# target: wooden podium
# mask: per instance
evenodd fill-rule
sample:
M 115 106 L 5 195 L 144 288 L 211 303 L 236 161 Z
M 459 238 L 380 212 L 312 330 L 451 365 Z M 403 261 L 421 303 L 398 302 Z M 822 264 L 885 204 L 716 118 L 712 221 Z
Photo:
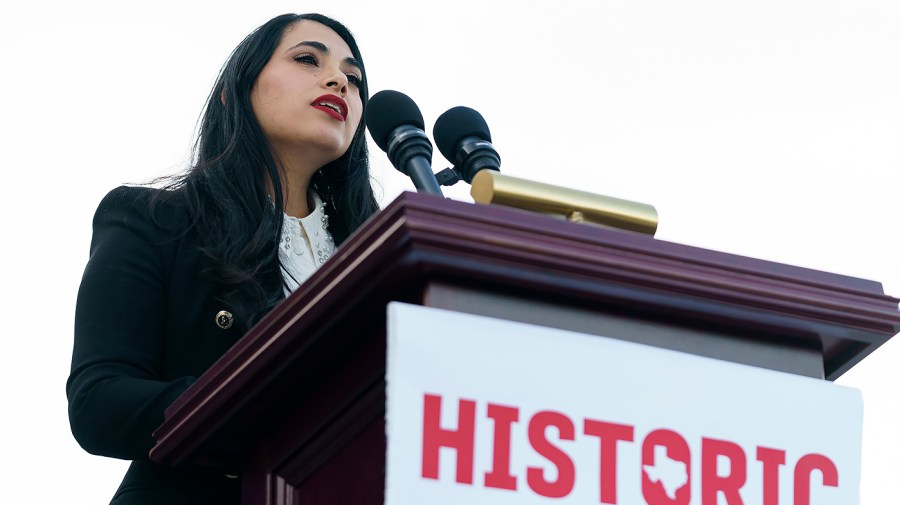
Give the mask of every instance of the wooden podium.
M 385 437 L 385 305 L 392 300 L 612 337 L 827 380 L 835 379 L 900 330 L 899 300 L 885 295 L 879 283 L 665 242 L 646 235 L 579 224 L 514 209 L 457 202 L 425 194 L 404 193 L 353 236 L 311 279 L 255 327 L 167 410 L 165 422 L 157 429 L 151 459 L 169 465 L 208 465 L 241 478 L 244 504 L 382 504 L 384 493 Z

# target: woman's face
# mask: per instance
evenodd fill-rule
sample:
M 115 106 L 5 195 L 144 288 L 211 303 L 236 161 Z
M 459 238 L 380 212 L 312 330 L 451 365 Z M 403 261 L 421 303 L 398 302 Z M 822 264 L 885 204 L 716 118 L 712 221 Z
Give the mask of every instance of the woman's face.
M 311 20 L 301 20 L 286 29 L 278 46 L 254 83 L 250 99 L 255 116 L 270 145 L 279 157 L 301 154 L 306 162 L 314 162 L 319 167 L 338 158 L 348 149 L 362 118 L 363 110 L 361 96 L 362 70 L 349 47 L 337 33 L 324 25 Z

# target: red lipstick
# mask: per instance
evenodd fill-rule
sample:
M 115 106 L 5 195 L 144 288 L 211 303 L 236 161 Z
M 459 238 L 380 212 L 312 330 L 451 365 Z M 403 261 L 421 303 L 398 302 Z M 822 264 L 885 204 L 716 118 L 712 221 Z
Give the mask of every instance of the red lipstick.
M 341 121 L 345 121 L 348 113 L 348 107 L 346 102 L 340 97 L 335 95 L 328 94 L 316 98 L 311 104 L 312 107 L 322 111 Z

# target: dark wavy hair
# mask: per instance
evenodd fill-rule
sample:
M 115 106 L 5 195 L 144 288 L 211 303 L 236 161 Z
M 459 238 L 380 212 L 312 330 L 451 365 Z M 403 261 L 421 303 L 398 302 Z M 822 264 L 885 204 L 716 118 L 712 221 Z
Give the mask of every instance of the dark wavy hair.
M 313 21 L 331 28 L 345 41 L 361 65 L 363 61 L 354 37 L 344 25 L 321 14 L 284 14 L 271 19 L 248 35 L 234 50 L 223 67 L 209 96 L 201 117 L 190 170 L 168 186 L 183 195 L 191 218 L 191 229 L 199 235 L 203 253 L 210 259 L 212 279 L 223 289 L 221 300 L 236 310 L 246 330 L 283 298 L 283 283 L 277 249 L 283 221 L 282 175 L 251 107 L 250 95 L 257 78 L 279 44 L 285 31 L 301 20 Z M 312 188 L 322 197 L 329 220 L 329 230 L 338 245 L 379 209 L 371 186 L 364 124 L 361 120 L 349 148 L 341 157 L 321 168 L 312 178 Z M 364 111 L 368 101 L 368 84 L 363 67 L 360 92 Z M 272 183 L 274 207 L 267 194 L 267 180 Z

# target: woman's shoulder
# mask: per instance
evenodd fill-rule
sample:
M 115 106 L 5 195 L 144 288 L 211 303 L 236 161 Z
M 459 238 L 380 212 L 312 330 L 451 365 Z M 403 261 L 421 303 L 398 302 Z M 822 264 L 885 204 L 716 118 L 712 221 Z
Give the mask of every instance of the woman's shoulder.
M 189 222 L 187 207 L 183 191 L 140 186 L 127 186 L 123 185 L 113 189 L 106 194 L 98 206 L 94 216 L 94 224 L 97 225 L 111 220 L 123 224 L 147 223 L 159 228 L 168 229 L 184 229 Z
M 171 208 L 175 209 L 184 207 L 184 195 L 180 189 L 170 190 L 144 186 L 130 186 L 124 185 L 115 188 L 108 192 L 101 201 L 98 209 L 105 210 L 133 210 L 139 212 L 149 208 L 158 207 Z

